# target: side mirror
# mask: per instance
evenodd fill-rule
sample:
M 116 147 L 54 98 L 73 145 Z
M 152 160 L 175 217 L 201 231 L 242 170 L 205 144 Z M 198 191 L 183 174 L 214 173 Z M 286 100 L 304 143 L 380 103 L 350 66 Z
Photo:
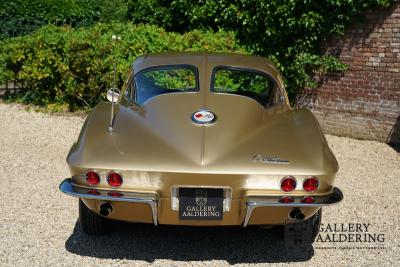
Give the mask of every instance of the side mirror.
M 115 104 L 118 100 L 120 95 L 120 91 L 116 89 L 115 90 L 109 89 L 107 92 L 107 100 L 110 102 L 114 102 Z

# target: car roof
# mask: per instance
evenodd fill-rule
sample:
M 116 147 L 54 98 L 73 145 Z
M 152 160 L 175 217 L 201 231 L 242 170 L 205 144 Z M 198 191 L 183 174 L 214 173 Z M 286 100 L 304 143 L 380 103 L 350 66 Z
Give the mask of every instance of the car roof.
M 146 54 L 138 57 L 133 63 L 134 75 L 144 69 L 158 66 L 169 65 L 191 65 L 196 67 L 200 73 L 211 73 L 214 67 L 223 66 L 250 69 L 267 73 L 271 75 L 278 83 L 283 88 L 283 80 L 277 69 L 271 61 L 263 57 L 257 56 L 232 53 L 222 53 L 200 52 L 170 52 L 166 53 L 162 53 Z

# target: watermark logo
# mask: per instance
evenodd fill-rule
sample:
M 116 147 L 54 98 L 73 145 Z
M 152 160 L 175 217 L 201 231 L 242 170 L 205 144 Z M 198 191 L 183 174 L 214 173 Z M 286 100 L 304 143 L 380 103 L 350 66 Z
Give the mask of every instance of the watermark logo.
M 203 206 L 207 204 L 207 191 L 205 190 L 196 190 L 196 195 L 195 200 L 197 205 L 199 206 Z
M 384 248 L 386 237 L 384 233 L 377 232 L 376 227 L 369 223 L 322 223 L 320 227 L 319 232 L 315 240 L 316 249 L 386 249 Z

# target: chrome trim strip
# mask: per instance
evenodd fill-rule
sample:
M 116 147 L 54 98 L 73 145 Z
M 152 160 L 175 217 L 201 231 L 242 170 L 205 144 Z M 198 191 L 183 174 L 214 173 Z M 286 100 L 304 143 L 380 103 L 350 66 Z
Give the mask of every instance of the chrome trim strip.
M 246 213 L 243 225 L 244 228 L 248 225 L 251 215 L 254 209 L 258 207 L 318 207 L 331 205 L 335 204 L 339 202 L 343 199 L 343 194 L 340 189 L 334 186 L 332 194 L 318 196 L 312 195 L 315 199 L 315 203 L 302 203 L 301 201 L 305 196 L 292 196 L 295 201 L 291 203 L 280 203 L 279 200 L 283 195 L 275 196 L 256 196 L 248 198 L 246 204 Z M 290 196 L 290 194 L 287 195 Z
M 93 199 L 105 201 L 132 202 L 130 203 L 142 203 L 147 204 L 151 207 L 152 213 L 152 217 L 154 225 L 158 224 L 157 206 L 158 200 L 158 195 L 155 193 L 133 192 L 120 191 L 114 190 L 109 190 L 90 188 L 86 188 L 75 186 L 71 183 L 71 178 L 67 178 L 61 183 L 59 187 L 60 191 L 67 195 L 79 198 Z M 111 192 L 119 192 L 123 194 L 123 196 L 111 196 L 107 194 Z M 87 192 L 91 190 L 96 190 L 100 194 L 91 194 Z

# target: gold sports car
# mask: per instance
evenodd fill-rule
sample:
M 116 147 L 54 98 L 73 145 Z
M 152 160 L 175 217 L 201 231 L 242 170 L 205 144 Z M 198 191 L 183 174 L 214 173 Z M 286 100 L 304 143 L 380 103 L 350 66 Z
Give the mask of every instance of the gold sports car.
M 271 62 L 261 57 L 231 54 L 205 53 L 166 53 L 144 55 L 135 60 L 132 70 L 121 91 L 108 91 L 108 97 L 111 103 L 99 103 L 86 119 L 78 139 L 66 157 L 72 176 L 61 183 L 60 190 L 68 195 L 79 198 L 79 214 L 82 230 L 89 234 L 101 234 L 107 229 L 107 220 L 114 220 L 157 224 L 204 226 L 290 225 L 295 224 L 306 225 L 310 236 L 314 238 L 318 230 L 321 217 L 321 207 L 339 202 L 343 197 L 341 191 L 332 185 L 338 169 L 338 164 L 313 114 L 305 109 L 295 110 L 291 109 L 281 76 Z

